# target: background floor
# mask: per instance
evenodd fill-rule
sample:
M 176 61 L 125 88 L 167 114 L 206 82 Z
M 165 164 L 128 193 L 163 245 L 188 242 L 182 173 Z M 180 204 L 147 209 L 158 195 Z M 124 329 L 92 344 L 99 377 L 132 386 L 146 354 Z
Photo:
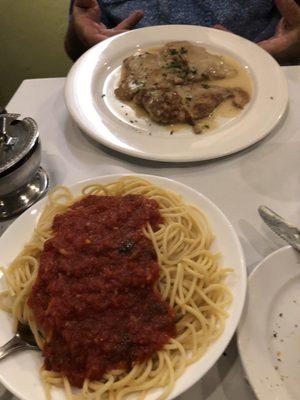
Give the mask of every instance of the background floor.
M 21 82 L 25 79 L 47 77 L 57 77 L 66 75 L 71 65 L 71 61 L 67 57 L 64 51 L 63 40 L 67 25 L 69 0 L 0 0 L 0 101 L 0 105 L 5 106 Z

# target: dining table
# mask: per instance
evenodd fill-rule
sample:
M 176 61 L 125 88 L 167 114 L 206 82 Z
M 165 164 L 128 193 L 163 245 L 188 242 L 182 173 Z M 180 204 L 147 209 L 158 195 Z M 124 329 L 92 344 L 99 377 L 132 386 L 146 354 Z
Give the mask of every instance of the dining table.
M 258 210 L 259 205 L 268 206 L 287 219 L 300 226 L 300 66 L 281 67 L 288 82 L 289 102 L 286 112 L 275 128 L 262 140 L 248 148 L 232 155 L 203 162 L 177 163 L 159 162 L 139 159 L 116 152 L 94 141 L 78 128 L 71 118 L 65 105 L 64 94 L 65 78 L 53 78 L 24 80 L 6 107 L 8 112 L 21 114 L 23 118 L 29 116 L 35 119 L 38 125 L 42 149 L 42 167 L 48 172 L 51 188 L 58 184 L 71 184 L 87 178 L 113 174 L 151 174 L 169 178 L 187 185 L 203 194 L 216 204 L 225 214 L 237 233 L 244 252 L 248 274 L 269 254 L 286 244 L 267 228 L 259 217 Z M 226 350 L 216 363 L 201 380 L 178 398 L 184 400 L 255 400 L 255 396 L 247 379 L 241 363 L 234 336 Z M 17 399 L 0 385 L 0 400 Z M 14 221 L 0 222 L 0 235 Z

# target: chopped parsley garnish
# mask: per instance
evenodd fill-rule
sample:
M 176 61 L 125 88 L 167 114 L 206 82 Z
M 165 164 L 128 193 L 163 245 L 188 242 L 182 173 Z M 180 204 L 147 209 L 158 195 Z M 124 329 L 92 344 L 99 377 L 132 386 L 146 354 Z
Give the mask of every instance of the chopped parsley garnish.
M 172 61 L 167 64 L 167 68 L 183 69 L 181 68 L 183 68 L 183 64 L 179 61 L 174 60 Z
M 204 128 L 209 129 L 210 127 L 207 123 L 206 125 L 205 123 Z
M 178 53 L 177 49 L 174 48 L 170 48 L 172 49 L 169 49 L 169 54 L 172 55 L 177 55 Z
M 180 50 L 178 50 L 175 48 L 173 48 L 169 49 L 169 54 L 173 56 L 180 54 L 183 55 L 181 54 L 185 54 L 187 53 L 187 49 L 185 47 L 181 47 Z

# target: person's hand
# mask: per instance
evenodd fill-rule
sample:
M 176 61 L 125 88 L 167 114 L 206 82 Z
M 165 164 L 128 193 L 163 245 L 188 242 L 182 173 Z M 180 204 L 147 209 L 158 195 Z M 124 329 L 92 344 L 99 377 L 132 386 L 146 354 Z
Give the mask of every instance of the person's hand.
M 86 50 L 96 44 L 112 36 L 125 32 L 133 27 L 143 18 L 144 14 L 142 10 L 136 10 L 112 29 L 107 28 L 105 24 L 101 22 L 101 11 L 97 1 L 95 0 L 75 0 L 73 8 L 73 11 L 65 41 L 65 47 L 67 52 L 72 59 L 75 60 Z
M 90 47 L 101 41 L 130 29 L 134 27 L 143 17 L 143 11 L 139 10 L 134 11 L 130 16 L 118 24 L 115 28 L 109 29 L 101 22 L 101 11 L 97 1 L 95 0 L 75 0 L 73 11 L 73 22 L 75 31 L 78 37 L 86 47 Z
M 276 5 L 282 16 L 280 21 L 277 26 L 275 35 L 269 39 L 259 42 L 258 44 L 276 58 L 279 62 L 290 62 L 300 60 L 300 6 L 293 0 L 275 0 Z
M 259 45 L 280 62 L 292 62 L 300 59 L 300 6 L 293 0 L 275 0 L 275 3 L 282 16 L 276 28 L 276 31 L 274 36 L 266 40 L 256 43 Z M 214 26 L 214 28 L 226 31 L 230 30 L 219 24 Z

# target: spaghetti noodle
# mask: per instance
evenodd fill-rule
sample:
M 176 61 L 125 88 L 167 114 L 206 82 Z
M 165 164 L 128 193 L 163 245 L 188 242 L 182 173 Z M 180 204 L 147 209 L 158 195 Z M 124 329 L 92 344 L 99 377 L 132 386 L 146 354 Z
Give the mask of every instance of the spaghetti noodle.
M 187 366 L 197 360 L 222 333 L 227 315 L 227 309 L 233 297 L 223 282 L 230 270 L 219 266 L 219 255 L 211 253 L 209 249 L 213 241 L 213 236 L 205 216 L 200 210 L 183 202 L 181 197 L 137 177 L 125 177 L 107 185 L 93 184 L 86 186 L 79 197 L 75 197 L 67 187 L 59 186 L 49 196 L 49 200 L 39 220 L 32 239 L 7 269 L 2 269 L 6 278 L 8 289 L 1 294 L 0 308 L 13 314 L 16 323 L 20 321 L 28 323 L 40 348 L 44 347 L 45 339 L 38 326 L 28 302 L 32 287 L 37 277 L 40 256 L 43 251 L 45 242 L 53 236 L 52 223 L 55 216 L 66 212 L 73 203 L 89 195 L 108 196 L 142 195 L 157 202 L 163 221 L 155 231 L 149 223 L 143 229 L 144 235 L 152 242 L 160 268 L 159 278 L 157 282 L 157 288 L 163 300 L 168 302 L 176 317 L 176 337 L 170 339 L 168 343 L 144 362 L 134 364 L 129 371 L 123 369 L 107 371 L 99 381 L 92 381 L 85 379 L 81 390 L 74 392 L 67 378 L 56 372 L 42 369 L 41 374 L 47 397 L 50 398 L 51 385 L 63 387 L 68 400 L 75 398 L 82 400 L 120 400 L 133 392 L 142 398 L 152 389 L 161 388 L 160 400 L 167 398 L 174 386 L 175 381 L 184 371 Z

